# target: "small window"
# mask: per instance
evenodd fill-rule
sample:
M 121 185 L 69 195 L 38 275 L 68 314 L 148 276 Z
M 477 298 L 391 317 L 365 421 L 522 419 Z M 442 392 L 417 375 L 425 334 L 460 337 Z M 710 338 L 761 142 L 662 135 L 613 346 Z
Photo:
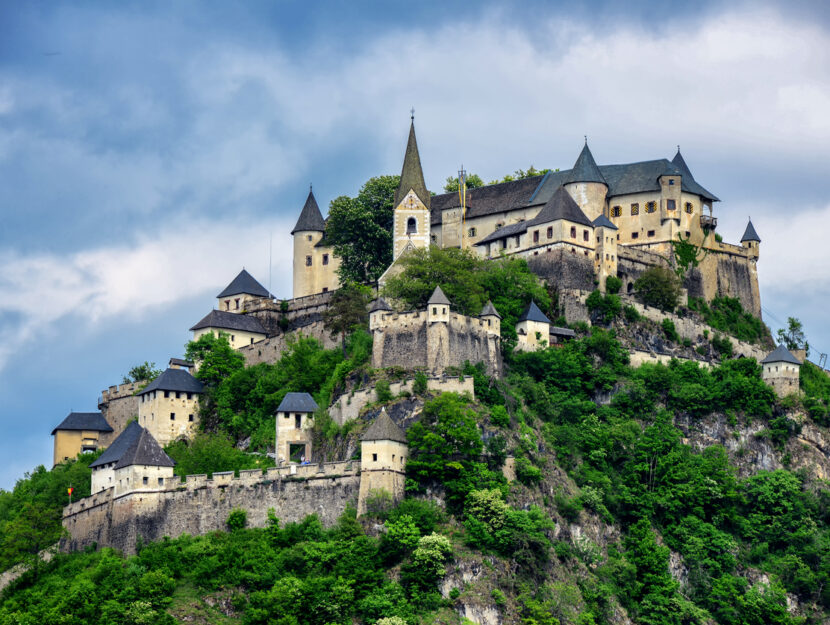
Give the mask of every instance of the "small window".
M 322 292 L 325 293 L 329 291 L 328 287 L 323 287 Z
M 312 266 L 312 257 L 311 255 L 307 255 L 306 258 L 305 265 L 308 266 Z
M 250 344 L 252 345 L 254 343 L 254 339 L 252 336 L 250 339 Z M 325 293 L 325 288 L 324 291 Z
M 652 201 L 646 204 L 646 213 L 654 213 L 656 210 L 656 202 Z
M 685 235 L 688 239 L 690 236 L 690 231 L 686 231 L 685 234 Z
M 631 205 L 631 216 L 635 216 L 639 214 L 639 205 L 638 203 L 634 203 L 632 204 Z
M 503 223 L 499 223 L 501 222 L 495 224 L 495 230 L 497 230 L 503 227 Z
M 322 264 L 324 265 L 328 265 L 329 263 L 329 255 L 327 254 L 323 254 L 322 259 Z
M 437 315 L 437 307 L 433 307 L 432 312 L 433 315 Z
M 539 241 L 539 231 L 537 230 L 536 229 L 533 233 L 533 241 L 534 243 L 538 243 Z
M 180 399 L 180 397 L 181 393 L 178 391 L 176 391 L 175 395 L 176 399 Z
M 430 236 L 433 243 L 437 242 L 437 236 L 435 234 L 431 234 Z
M 552 227 L 548 227 L 547 230 L 547 238 L 550 239 L 553 237 L 553 229 Z
M 165 398 L 169 398 L 169 391 L 164 391 L 164 396 Z
M 506 249 L 507 245 L 507 241 L 506 239 L 502 239 L 501 242 L 501 247 L 502 249 Z
M 372 455 L 372 460 L 375 462 L 377 462 L 377 455 L 378 454 L 374 453 Z
M 232 334 L 230 338 L 232 343 L 235 342 L 235 335 Z
M 190 400 L 192 399 L 192 394 L 193 393 L 189 392 L 187 394 L 187 399 Z
M 308 241 L 312 241 L 312 235 L 307 235 L 307 239 Z
M 515 244 L 517 248 L 520 244 L 520 237 L 518 234 L 515 238 Z
M 230 300 L 225 300 L 225 310 L 228 311 L 230 310 Z
M 654 237 L 655 235 L 655 231 L 653 230 L 651 230 L 647 232 L 647 236 L 650 237 Z
M 675 204 L 675 200 L 671 199 L 667 199 L 667 206 L 666 204 L 667 209 L 672 211 L 675 210 L 676 205 Z
M 471 227 L 468 231 L 468 236 L 471 237 L 475 237 L 476 235 L 476 229 L 475 227 Z
M 632 236 L 632 239 L 637 239 L 639 237 L 639 233 L 637 232 L 633 232 L 631 236 Z
M 417 233 L 417 222 L 414 217 L 410 217 L 407 221 L 407 225 L 406 232 L 408 235 Z
M 621 207 L 619 206 L 614 206 L 612 209 L 612 217 L 620 217 L 621 215 Z
M 146 477 L 143 477 L 143 485 L 148 485 L 149 479 L 148 481 L 148 477 L 144 476 Z
M 589 240 L 589 232 L 588 230 L 584 230 L 583 233 L 583 241 L 588 242 Z
M 570 236 L 575 239 L 577 235 L 576 234 L 576 227 L 571 227 L 570 232 Z
M 235 309 L 238 310 L 239 310 L 240 306 L 240 300 L 239 298 L 235 298 Z
M 694 212 L 694 208 L 692 203 L 688 202 L 685 205 L 685 211 L 687 214 L 691 214 Z
M 162 477 L 159 477 L 158 480 L 158 486 L 163 486 L 163 481 L 164 481 Z
M 192 423 L 193 421 L 194 423 L 194 416 L 193 414 L 189 414 L 188 417 L 188 421 Z
M 172 412 L 170 414 L 170 419 L 171 421 L 175 421 L 175 414 L 176 413 Z
M 394 463 L 395 458 L 395 454 L 392 454 L 392 460 Z
M 295 429 L 301 429 L 302 425 L 302 415 L 298 414 L 296 415 L 295 416 Z
M 446 314 L 446 312 L 447 312 L 445 307 L 443 307 L 442 310 L 442 314 Z

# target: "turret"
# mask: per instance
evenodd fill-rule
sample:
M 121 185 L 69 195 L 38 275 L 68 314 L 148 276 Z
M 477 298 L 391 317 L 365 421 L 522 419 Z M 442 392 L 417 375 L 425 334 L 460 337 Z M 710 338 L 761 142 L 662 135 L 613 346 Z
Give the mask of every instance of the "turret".
M 263 286 L 248 272 L 243 268 L 230 284 L 217 295 L 217 309 L 224 312 L 233 313 L 242 313 L 246 311 L 248 303 L 253 301 L 271 297 L 269 291 Z
M 406 461 L 408 456 L 408 447 L 405 433 L 389 416 L 384 407 L 377 418 L 361 437 L 360 487 L 358 501 L 358 514 L 366 514 L 366 501 L 373 495 L 384 491 L 392 496 L 393 501 L 399 501 L 404 495 Z
M 427 303 L 427 323 L 448 323 L 451 303 L 438 285 L 436 287 Z
M 605 212 L 606 200 L 608 186 L 606 181 L 595 161 L 589 148 L 586 141 L 584 146 L 572 169 L 565 179 L 565 188 L 582 211 L 592 220 Z
M 549 319 L 538 307 L 532 300 L 525 309 L 519 319 L 516 325 L 517 339 L 517 349 L 527 351 L 547 347 L 549 343 L 550 327 L 551 324 Z
M 486 324 L 488 333 L 493 335 L 500 336 L 500 327 L 501 317 L 490 300 L 486 303 L 479 316 Z
M 760 239 L 750 219 L 741 240 L 742 246 L 749 251 L 750 257 L 756 260 L 759 258 L 759 249 Z
M 312 439 L 311 432 L 314 420 L 313 416 L 318 406 L 309 393 L 305 392 L 289 392 L 284 397 L 276 412 L 276 436 L 275 449 L 277 463 L 294 462 L 300 463 L 310 462 L 312 451 Z
M 660 210 L 661 224 L 669 219 L 674 220 L 679 225 L 682 213 L 681 201 L 682 199 L 682 173 L 680 169 L 673 164 L 669 163 L 658 179 L 661 195 Z M 669 239 L 674 240 L 674 232 L 669 232 Z
M 426 248 L 430 244 L 430 195 L 425 184 L 415 133 L 413 116 L 411 125 L 401 175 L 400 185 L 395 195 L 394 205 L 393 246 L 393 259 L 397 259 L 407 248 Z
M 382 297 L 378 297 L 372 304 L 369 311 L 369 328 L 371 332 L 382 327 L 383 325 L 383 318 L 384 314 L 393 311 L 389 305 Z
M 599 289 L 603 294 L 606 290 L 606 281 L 609 276 L 617 277 L 617 234 L 618 228 L 604 215 L 600 215 L 593 222 L 596 249 L 594 259 L 595 272 L 599 283 Z
M 293 294 L 295 298 L 332 290 L 337 288 L 332 250 L 324 244 L 325 222 L 311 188 L 297 222 L 291 233 L 293 237 Z

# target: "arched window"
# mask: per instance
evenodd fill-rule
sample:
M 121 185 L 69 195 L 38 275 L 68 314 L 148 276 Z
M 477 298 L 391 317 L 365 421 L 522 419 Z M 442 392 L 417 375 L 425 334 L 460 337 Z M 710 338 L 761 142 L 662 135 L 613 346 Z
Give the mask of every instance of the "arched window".
M 415 217 L 410 217 L 407 221 L 407 226 L 406 233 L 409 234 L 417 234 L 417 223 Z

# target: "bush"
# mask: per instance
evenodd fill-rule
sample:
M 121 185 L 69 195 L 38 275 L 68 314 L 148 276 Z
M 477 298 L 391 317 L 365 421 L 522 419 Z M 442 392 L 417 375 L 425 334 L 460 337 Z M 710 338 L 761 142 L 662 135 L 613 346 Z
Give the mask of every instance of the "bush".
M 247 511 L 240 508 L 234 508 L 230 513 L 227 519 L 226 523 L 229 530 L 234 531 L 244 529 L 247 524 Z
M 680 340 L 679 336 L 677 333 L 676 328 L 672 320 L 664 318 L 661 324 L 662 329 L 666 338 L 676 343 Z
M 716 335 L 712 337 L 711 342 L 713 349 L 723 358 L 731 358 L 733 354 L 733 344 L 729 339 L 720 335 Z
M 586 300 L 586 307 L 593 313 L 597 314 L 602 321 L 607 324 L 614 320 L 618 316 L 622 310 L 622 305 L 620 299 L 617 295 L 607 295 L 603 296 L 597 289 L 590 294 Z
M 428 380 L 426 375 L 423 371 L 419 371 L 415 373 L 412 390 L 412 393 L 417 396 L 422 396 L 426 394 L 428 387 Z
M 619 293 L 623 283 L 621 279 L 615 276 L 608 276 L 606 279 L 606 294 L 617 294 Z
M 742 341 L 758 343 L 767 335 L 767 330 L 762 321 L 744 310 L 739 299 L 727 297 L 716 297 L 709 305 L 703 298 L 689 298 L 689 308 L 696 311 L 702 316 L 705 323 Z
M 540 469 L 532 464 L 532 462 L 526 458 L 522 457 L 518 457 L 515 462 L 516 474 L 518 480 L 522 483 L 528 486 L 534 485 L 541 481 L 542 477 L 542 473 Z
M 491 408 L 490 420 L 492 424 L 498 427 L 505 428 L 509 426 L 510 422 L 510 417 L 505 407 L 496 405 Z
M 643 304 L 655 307 L 665 311 L 671 311 L 676 307 L 680 296 L 681 286 L 678 278 L 674 272 L 668 268 L 660 266 L 654 266 L 645 271 L 634 283 L 634 289 Z
M 377 401 L 380 403 L 386 403 L 392 400 L 393 396 L 390 389 L 390 384 L 388 380 L 382 379 L 376 382 L 375 390 L 377 397 Z
M 638 321 L 642 318 L 639 313 L 634 306 L 626 305 L 623 310 L 625 318 L 628 322 L 634 322 Z

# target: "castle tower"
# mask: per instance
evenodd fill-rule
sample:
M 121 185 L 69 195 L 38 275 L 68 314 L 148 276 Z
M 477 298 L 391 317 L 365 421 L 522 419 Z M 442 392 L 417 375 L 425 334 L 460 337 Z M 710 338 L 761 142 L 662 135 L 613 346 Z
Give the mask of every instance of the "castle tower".
M 264 298 L 271 299 L 271 294 L 252 275 L 243 268 L 230 284 L 217 296 L 217 310 L 232 313 L 242 313 L 246 310 L 248 303 L 257 300 Z
M 571 171 L 566 178 L 564 186 L 573 199 L 591 221 L 600 215 L 605 213 L 608 185 L 597 165 L 587 144 L 587 138 L 585 144 Z
M 674 164 L 669 164 L 658 179 L 661 194 L 660 207 L 660 215 L 661 225 L 664 229 L 664 235 L 670 240 L 675 240 L 676 230 L 679 230 L 681 219 L 683 212 L 681 203 L 682 197 L 682 172 Z M 667 227 L 665 222 L 671 220 Z
M 495 308 L 490 300 L 488 301 L 482 310 L 479 316 L 486 324 L 488 333 L 492 335 L 500 336 L 500 328 L 501 316 Z
M 333 249 L 325 244 L 324 238 L 326 225 L 312 190 L 310 189 L 304 206 L 294 228 L 291 232 L 293 239 L 293 298 L 339 289 L 339 280 L 336 273 L 340 261 L 333 254 Z
M 106 434 L 112 433 L 113 429 L 105 419 L 101 412 L 82 413 L 78 412 L 71 412 L 52 432 L 54 439 L 53 466 L 75 458 L 79 453 L 94 452 L 100 447 Z
M 426 187 L 420 160 L 414 128 L 414 118 L 413 116 L 401 174 L 400 186 L 396 192 L 394 201 L 393 244 L 393 260 L 397 259 L 407 248 L 427 248 L 430 243 L 430 195 Z
M 384 407 L 375 421 L 361 437 L 361 453 L 360 482 L 358 502 L 358 514 L 366 514 L 366 501 L 374 492 L 387 491 L 397 503 L 404 497 L 406 459 L 408 455 L 408 447 L 405 432 L 389 417 Z
M 381 297 L 379 297 L 371 304 L 369 312 L 369 328 L 371 332 L 382 327 L 383 325 L 383 317 L 385 313 L 392 312 L 392 310 L 388 303 Z
M 427 303 L 427 323 L 433 323 L 440 322 L 445 323 L 449 322 L 450 309 L 451 303 L 441 289 L 440 286 L 436 287 Z
M 310 461 L 312 452 L 311 430 L 313 426 L 313 414 L 319 407 L 308 392 L 288 392 L 277 409 L 276 418 L 276 458 L 278 463 Z
M 533 300 L 531 301 L 520 316 L 516 325 L 517 339 L 516 350 L 529 351 L 546 347 L 549 345 L 550 335 L 550 320 L 538 307 Z
M 800 387 L 800 368 L 802 363 L 782 344 L 761 361 L 763 380 L 772 387 L 780 397 L 799 392 Z
M 594 261 L 595 273 L 599 282 L 599 290 L 604 294 L 606 290 L 606 279 L 610 276 L 617 277 L 617 234 L 618 228 L 604 215 L 600 215 L 593 222 L 596 245 L 595 259 Z
M 760 239 L 750 219 L 741 240 L 742 246 L 749 251 L 751 258 L 757 261 L 759 257 L 759 249 Z
M 139 393 L 138 423 L 149 431 L 162 446 L 182 437 L 190 438 L 198 427 L 199 396 L 204 390 L 202 382 L 195 378 L 186 369 L 168 368 Z

